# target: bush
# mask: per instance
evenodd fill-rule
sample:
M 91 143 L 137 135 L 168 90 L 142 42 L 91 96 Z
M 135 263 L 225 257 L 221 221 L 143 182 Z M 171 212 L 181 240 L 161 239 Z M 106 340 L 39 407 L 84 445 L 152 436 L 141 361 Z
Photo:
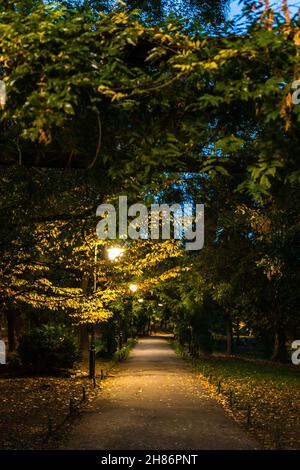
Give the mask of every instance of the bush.
M 102 357 L 106 355 L 107 353 L 105 342 L 101 340 L 103 339 L 95 339 L 94 343 L 95 345 L 96 357 Z
M 195 336 L 193 344 L 195 346 L 196 350 L 203 354 L 212 354 L 213 350 L 213 346 L 214 344 L 212 336 L 210 332 L 205 330 L 202 334 L 198 333 L 197 336 Z
M 7 357 L 7 365 L 12 368 L 18 368 L 22 365 L 20 356 L 19 355 L 17 352 L 11 352 L 13 353 L 9 353 Z
M 137 342 L 137 340 L 136 339 L 132 339 L 128 341 L 127 344 L 120 349 L 117 349 L 113 357 L 115 362 L 118 362 L 127 359 L 131 350 L 135 345 Z
M 21 338 L 18 350 L 23 365 L 29 367 L 38 372 L 46 372 L 56 370 L 62 368 L 69 368 L 73 367 L 75 361 L 79 360 L 79 353 L 73 335 L 63 327 L 43 325 L 43 326 L 35 328 Z

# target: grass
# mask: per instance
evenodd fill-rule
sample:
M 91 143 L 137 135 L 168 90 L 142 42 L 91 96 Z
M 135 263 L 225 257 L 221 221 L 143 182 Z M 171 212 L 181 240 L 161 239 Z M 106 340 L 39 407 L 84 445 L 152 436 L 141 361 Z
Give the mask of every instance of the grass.
M 137 343 L 137 339 L 129 339 L 125 346 L 124 346 L 116 351 L 113 357 L 113 362 L 118 362 L 124 360 L 125 360 L 128 358 L 129 354 L 132 349 L 136 344 Z
M 253 360 L 232 356 L 228 357 L 221 355 L 204 356 L 198 359 L 192 359 L 185 350 L 174 344 L 176 351 L 193 364 L 200 380 L 208 388 L 210 392 L 236 420 L 247 427 L 265 449 L 300 449 L 300 368 L 296 366 L 275 364 L 269 361 Z
M 126 359 L 136 340 L 130 340 L 122 349 L 117 351 L 111 360 L 96 359 L 96 377 L 95 388 L 93 381 L 88 378 L 88 354 L 85 355 L 79 369 L 75 371 L 70 377 L 55 377 L 51 376 L 43 377 L 38 376 L 34 377 L 17 377 L 8 373 L 0 374 L 0 450 L 48 449 L 48 440 L 50 439 L 49 446 L 55 446 L 61 432 L 67 432 L 68 427 L 72 421 L 70 418 L 81 410 L 93 406 L 93 400 L 98 396 L 102 386 L 101 376 L 107 377 L 118 361 Z M 70 398 L 73 405 L 70 410 Z
M 73 400 L 74 409 L 78 411 L 83 406 L 88 407 L 99 393 L 99 383 L 95 389 L 92 381 L 82 375 L 70 377 L 6 377 L 0 378 L 0 450 L 12 450 L 43 449 L 49 436 L 50 427 L 55 431 L 62 426 L 67 426 L 70 415 L 70 400 Z M 85 391 L 85 399 L 83 402 L 83 386 Z

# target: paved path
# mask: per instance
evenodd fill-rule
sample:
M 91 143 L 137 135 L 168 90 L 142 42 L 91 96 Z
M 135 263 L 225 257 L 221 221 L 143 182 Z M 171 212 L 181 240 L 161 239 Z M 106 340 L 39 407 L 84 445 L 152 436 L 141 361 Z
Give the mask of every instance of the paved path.
M 82 417 L 79 423 L 74 426 L 67 441 L 61 447 L 65 449 L 98 449 L 105 450 L 170 449 L 174 450 L 181 449 L 251 449 L 257 446 L 232 419 L 228 417 L 222 408 L 208 393 L 195 377 L 189 366 L 175 354 L 165 339 L 158 337 L 142 339 L 133 350 L 128 360 L 120 364 L 113 377 L 108 379 L 93 408 Z

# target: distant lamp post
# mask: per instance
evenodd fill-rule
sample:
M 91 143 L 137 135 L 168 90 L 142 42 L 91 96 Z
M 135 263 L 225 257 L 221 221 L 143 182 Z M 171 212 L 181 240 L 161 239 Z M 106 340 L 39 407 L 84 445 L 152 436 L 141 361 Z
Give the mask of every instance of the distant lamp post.
M 95 377 L 96 360 L 95 337 L 95 327 L 93 322 L 91 325 L 91 338 L 90 342 L 89 361 L 89 377 L 94 380 Z M 115 261 L 124 254 L 125 249 L 118 247 L 112 247 L 107 249 L 108 257 L 110 261 Z M 98 248 L 96 243 L 94 251 L 94 282 L 93 289 L 94 295 L 96 295 L 97 289 L 97 272 L 98 252 Z
M 138 288 L 139 287 L 135 284 L 130 284 L 129 288 L 132 293 L 133 293 L 137 292 Z
M 138 290 L 138 285 L 134 283 L 132 283 L 129 285 L 129 289 L 131 293 L 131 294 L 135 294 Z M 132 297 L 130 296 L 131 297 L 129 302 L 130 302 L 131 317 L 132 317 L 133 311 L 133 306 Z M 145 300 L 141 298 L 137 300 L 139 301 L 137 302 L 141 303 Z M 132 321 L 133 321 L 131 318 L 131 330 L 133 330 L 133 325 Z M 132 331 L 131 332 L 132 334 Z M 122 338 L 121 339 L 122 341 Z
M 123 255 L 125 250 L 123 248 L 117 247 L 110 247 L 112 248 L 108 248 L 107 251 L 109 260 L 114 261 L 115 261 Z
M 5 106 L 7 97 L 6 92 L 6 86 L 4 82 L 5 81 L 0 80 L 0 107 L 2 110 Z

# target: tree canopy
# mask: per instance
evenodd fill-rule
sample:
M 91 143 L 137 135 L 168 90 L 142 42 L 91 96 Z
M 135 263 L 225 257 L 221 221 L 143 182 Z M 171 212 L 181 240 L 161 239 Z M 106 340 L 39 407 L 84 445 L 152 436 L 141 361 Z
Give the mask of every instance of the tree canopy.
M 295 313 L 298 302 L 299 233 L 298 190 L 300 175 L 297 152 L 300 142 L 299 123 L 300 107 L 292 103 L 292 83 L 299 78 L 300 25 L 298 16 L 291 18 L 284 1 L 282 11 L 273 11 L 266 1 L 258 7 L 249 1 L 244 11 L 244 23 L 241 29 L 226 21 L 217 33 L 198 22 L 168 18 L 150 23 L 139 11 L 122 5 L 109 9 L 95 2 L 3 2 L 0 12 L 0 78 L 6 85 L 7 103 L 0 111 L 1 219 L 1 308 L 9 311 L 25 304 L 35 308 L 63 309 L 87 322 L 105 320 L 114 312 L 113 302 L 121 301 L 132 277 L 149 291 L 155 290 L 168 299 L 167 293 L 153 288 L 164 279 L 174 294 L 173 320 L 179 325 L 186 309 L 195 315 L 194 329 L 214 329 L 207 318 L 224 317 L 230 337 L 233 320 L 261 330 L 265 328 L 276 333 L 277 356 L 288 332 L 299 326 Z M 93 263 L 97 204 L 127 193 L 132 201 L 141 200 L 151 203 L 160 193 L 172 200 L 189 198 L 207 204 L 206 245 L 203 251 L 189 256 L 175 243 L 127 243 L 128 256 L 117 266 L 108 266 L 103 252 L 97 265 L 98 292 L 92 293 Z M 215 2 L 218 16 L 227 2 Z M 130 4 L 148 9 L 143 1 Z

